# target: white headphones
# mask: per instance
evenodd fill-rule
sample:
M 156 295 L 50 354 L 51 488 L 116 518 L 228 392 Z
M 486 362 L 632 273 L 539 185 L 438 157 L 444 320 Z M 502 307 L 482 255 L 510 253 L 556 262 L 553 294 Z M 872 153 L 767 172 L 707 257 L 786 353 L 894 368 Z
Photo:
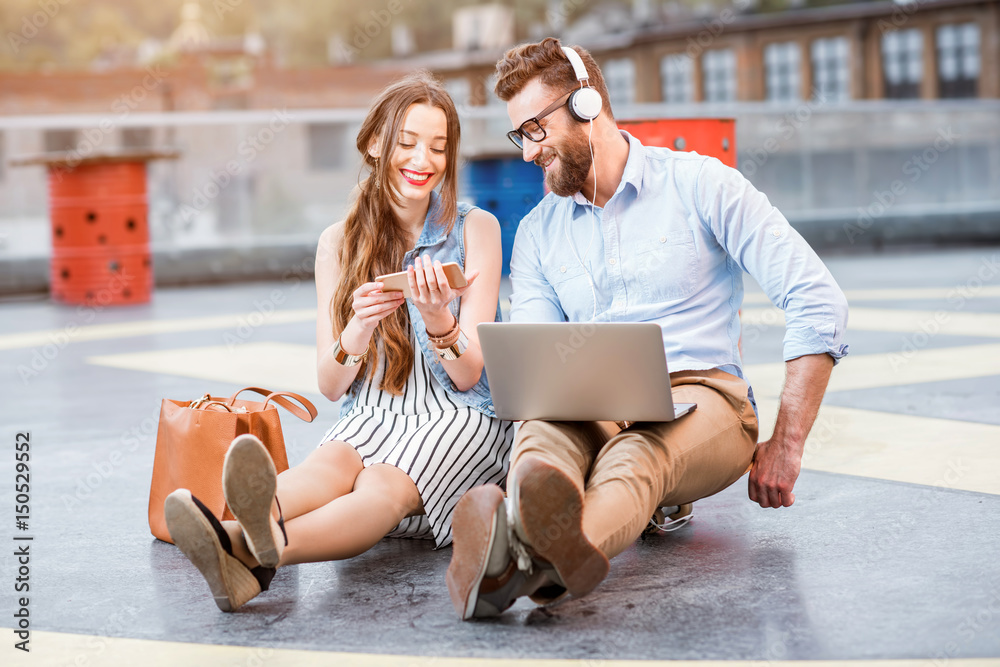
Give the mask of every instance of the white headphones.
M 571 116 L 579 122 L 589 122 L 598 117 L 602 108 L 602 99 L 600 93 L 589 84 L 589 76 L 581 57 L 574 49 L 563 46 L 562 50 L 572 66 L 576 77 L 582 86 L 571 94 L 567 104 Z
M 592 139 L 593 120 L 599 116 L 603 103 L 600 93 L 589 84 L 589 76 L 580 55 L 573 49 L 563 46 L 562 50 L 572 66 L 580 87 L 571 94 L 567 102 L 569 113 L 577 122 L 590 122 L 590 135 L 588 141 L 594 172 L 594 188 L 596 197 L 597 183 L 597 166 L 594 162 Z M 575 244 L 568 234 L 568 226 L 564 226 L 564 236 L 573 254 L 583 269 L 592 293 L 593 307 L 592 321 L 597 319 L 598 302 L 596 289 L 593 278 L 582 258 L 576 251 Z M 591 237 L 583 257 L 588 256 L 592 245 L 595 231 L 598 226 L 593 202 L 590 202 L 591 219 L 593 223 L 591 227 Z

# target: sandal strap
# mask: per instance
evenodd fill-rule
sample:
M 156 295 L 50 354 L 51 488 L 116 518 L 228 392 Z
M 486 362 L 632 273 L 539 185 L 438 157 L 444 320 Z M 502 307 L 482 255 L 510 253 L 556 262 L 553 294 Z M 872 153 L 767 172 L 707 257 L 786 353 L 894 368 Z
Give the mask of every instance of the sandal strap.
M 233 552 L 231 539 L 219 521 L 209 509 L 196 497 L 192 494 L 191 498 L 209 522 L 215 532 L 216 536 L 225 552 L 243 565 L 235 556 Z M 258 566 L 253 568 L 247 568 L 252 575 L 256 578 L 262 591 L 268 590 L 271 581 L 276 573 L 277 568 Z
M 258 566 L 249 570 L 252 575 L 256 578 L 262 591 L 267 591 L 271 582 L 276 573 L 276 567 L 268 567 Z
M 280 504 L 276 495 L 275 495 L 274 499 L 276 504 L 279 511 L 279 517 L 277 521 L 283 535 L 284 539 L 285 546 L 288 546 L 288 540 L 287 533 L 285 529 L 285 523 L 282 512 Z
M 191 497 L 193 501 L 209 522 L 224 550 L 230 556 L 234 556 L 231 539 L 219 521 L 211 511 L 196 497 L 192 493 Z

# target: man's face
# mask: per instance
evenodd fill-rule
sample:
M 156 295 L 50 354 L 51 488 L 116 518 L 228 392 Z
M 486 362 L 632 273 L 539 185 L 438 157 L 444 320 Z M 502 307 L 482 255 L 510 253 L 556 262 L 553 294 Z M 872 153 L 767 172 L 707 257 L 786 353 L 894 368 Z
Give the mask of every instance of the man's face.
M 533 162 L 544 169 L 546 184 L 551 191 L 560 196 L 570 196 L 581 190 L 587 179 L 592 163 L 591 151 L 587 135 L 588 126 L 573 119 L 565 105 L 538 121 L 545 132 L 545 138 L 537 142 L 523 138 L 523 160 Z M 521 91 L 507 102 L 508 115 L 514 128 L 520 127 L 525 121 L 534 117 L 568 91 L 550 89 L 541 83 L 538 77 L 528 82 Z

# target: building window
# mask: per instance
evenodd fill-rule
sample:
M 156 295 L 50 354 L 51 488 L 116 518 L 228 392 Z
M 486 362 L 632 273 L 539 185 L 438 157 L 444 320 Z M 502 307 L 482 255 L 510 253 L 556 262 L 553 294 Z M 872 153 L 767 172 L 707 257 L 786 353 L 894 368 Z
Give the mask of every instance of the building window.
M 736 67 L 735 54 L 732 49 L 705 51 L 702 58 L 703 89 L 705 102 L 730 102 L 736 100 Z
M 661 74 L 662 98 L 664 102 L 681 104 L 694 102 L 693 59 L 685 54 L 672 54 L 664 57 L 661 61 Z
M 920 97 L 920 87 L 923 76 L 923 34 L 918 28 L 888 32 L 882 36 L 883 69 L 885 81 L 885 97 L 891 99 L 915 99 Z
M 966 98 L 978 96 L 978 82 L 980 70 L 980 29 L 977 23 L 940 25 L 936 32 L 938 73 L 938 93 L 940 98 Z
M 75 150 L 76 146 L 77 138 L 75 130 L 45 130 L 43 138 L 45 152 L 61 152 Z
M 634 103 L 636 90 L 635 77 L 635 67 L 631 58 L 608 59 L 602 66 L 602 70 L 608 90 L 611 105 L 626 105 Z
M 346 143 L 346 133 L 344 124 L 326 123 L 308 125 L 309 166 L 311 170 L 318 171 L 336 170 L 344 167 L 344 155 L 349 150 Z
M 849 41 L 844 37 L 815 39 L 811 44 L 811 58 L 813 89 L 812 94 L 813 99 L 825 102 L 841 102 L 850 100 L 849 50 Z
M 796 101 L 801 99 L 801 52 L 799 44 L 795 42 L 785 42 L 766 45 L 764 52 L 766 92 L 767 101 L 781 102 Z

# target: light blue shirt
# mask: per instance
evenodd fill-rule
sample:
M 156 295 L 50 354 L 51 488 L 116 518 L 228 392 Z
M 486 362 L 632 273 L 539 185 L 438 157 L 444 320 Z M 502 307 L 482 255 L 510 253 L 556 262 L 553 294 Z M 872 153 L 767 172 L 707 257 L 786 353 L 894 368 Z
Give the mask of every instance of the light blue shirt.
M 562 198 L 550 193 L 519 223 L 511 260 L 512 297 L 510 319 L 515 322 L 655 322 L 661 326 L 669 371 L 720 369 L 744 378 L 739 348 L 744 270 L 757 280 L 773 304 L 784 310 L 786 323 L 783 351 L 785 361 L 805 355 L 827 353 L 836 361 L 849 352 L 844 340 L 848 311 L 847 299 L 822 261 L 775 207 L 737 171 L 713 158 L 644 145 L 626 132 L 621 133 L 629 140 L 629 155 L 620 185 L 603 208 L 593 208 L 582 194 Z

